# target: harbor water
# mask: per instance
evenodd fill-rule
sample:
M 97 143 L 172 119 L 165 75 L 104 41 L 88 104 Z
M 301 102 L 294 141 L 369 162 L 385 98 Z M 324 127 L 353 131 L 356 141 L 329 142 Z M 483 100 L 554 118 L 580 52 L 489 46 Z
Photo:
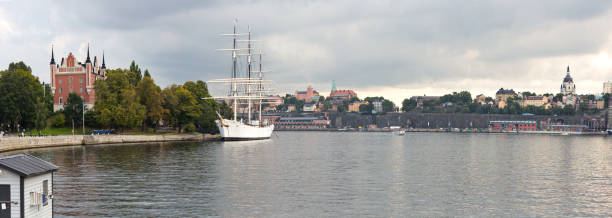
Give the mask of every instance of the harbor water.
M 575 216 L 612 217 L 612 137 L 561 136 L 547 135 L 426 133 L 408 133 L 404 136 L 395 136 L 390 133 L 329 132 L 276 132 L 271 140 L 240 142 L 182 142 L 63 147 L 25 151 L 60 166 L 54 177 L 54 210 L 56 216 L 169 217 L 217 216 L 226 217 L 321 217 L 488 216 L 534 216 L 557 217 Z

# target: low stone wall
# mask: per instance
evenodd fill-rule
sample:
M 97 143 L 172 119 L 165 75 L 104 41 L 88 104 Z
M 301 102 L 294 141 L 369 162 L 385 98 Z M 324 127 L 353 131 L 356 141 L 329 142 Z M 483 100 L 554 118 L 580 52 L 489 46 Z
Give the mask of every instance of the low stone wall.
M 157 142 L 180 141 L 195 141 L 214 140 L 218 139 L 218 135 L 202 134 L 196 135 L 84 135 L 77 135 L 34 137 L 0 137 L 0 152 L 34 148 L 38 148 L 62 146 L 83 145 L 108 144 L 119 143 Z

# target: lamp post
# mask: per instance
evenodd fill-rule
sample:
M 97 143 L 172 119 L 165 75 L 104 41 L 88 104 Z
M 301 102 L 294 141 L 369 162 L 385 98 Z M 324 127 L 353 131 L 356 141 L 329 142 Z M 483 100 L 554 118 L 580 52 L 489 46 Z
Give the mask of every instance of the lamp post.
M 85 134 L 85 130 L 84 132 L 85 128 L 84 118 L 85 108 L 85 104 L 83 99 L 82 110 L 82 130 L 84 136 Z

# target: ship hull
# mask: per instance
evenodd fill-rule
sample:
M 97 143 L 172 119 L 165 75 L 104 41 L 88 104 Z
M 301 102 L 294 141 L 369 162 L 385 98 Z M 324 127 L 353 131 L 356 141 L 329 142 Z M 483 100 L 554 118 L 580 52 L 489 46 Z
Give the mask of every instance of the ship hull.
M 249 125 L 237 121 L 231 120 L 223 119 L 223 121 L 217 120 L 215 121 L 219 129 L 222 140 L 231 141 L 254 140 L 259 140 L 266 139 L 270 138 L 274 129 L 274 125 L 261 126 Z

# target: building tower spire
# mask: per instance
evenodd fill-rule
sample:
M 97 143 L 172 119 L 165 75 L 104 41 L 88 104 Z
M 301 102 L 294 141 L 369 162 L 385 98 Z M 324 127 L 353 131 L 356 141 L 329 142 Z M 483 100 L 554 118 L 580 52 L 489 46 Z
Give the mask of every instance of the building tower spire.
M 50 64 L 55 64 L 54 56 L 53 45 L 52 46 L 52 55 L 51 59 Z
M 336 85 L 335 80 L 332 80 L 332 85 L 331 92 L 337 91 L 336 90 Z
M 101 68 L 104 69 L 106 69 L 105 62 L 104 52 L 103 50 L 103 55 Z
M 567 72 L 569 75 L 570 70 L 569 65 L 567 67 Z
M 89 49 L 89 44 L 88 42 L 87 52 L 87 56 L 86 63 L 91 63 Z

